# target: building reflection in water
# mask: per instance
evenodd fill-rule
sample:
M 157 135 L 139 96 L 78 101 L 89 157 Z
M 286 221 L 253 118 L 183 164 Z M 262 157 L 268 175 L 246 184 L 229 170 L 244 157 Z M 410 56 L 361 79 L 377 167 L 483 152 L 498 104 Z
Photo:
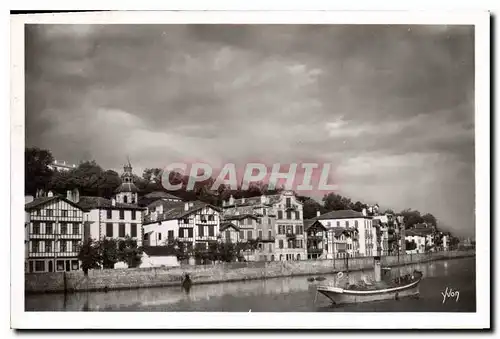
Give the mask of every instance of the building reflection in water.
M 315 285 L 335 281 L 342 284 L 346 282 L 355 283 L 362 279 L 363 275 L 373 279 L 373 270 L 344 273 L 344 277 L 340 278 L 336 274 L 321 275 L 328 280 L 309 282 L 305 276 L 215 284 L 199 285 L 194 285 L 188 290 L 177 287 L 139 289 L 131 290 L 124 290 L 104 292 L 87 292 L 68 294 L 58 294 L 30 295 L 26 297 L 26 310 L 61 311 L 94 311 L 127 309 L 136 310 L 146 309 L 155 306 L 164 306 L 182 303 L 190 303 L 215 299 L 225 296 L 239 298 L 267 298 L 273 296 L 289 296 L 293 294 L 304 292 L 315 294 Z M 387 272 L 389 278 L 402 274 L 410 273 L 416 269 L 422 271 L 425 277 L 446 276 L 454 274 L 457 269 L 463 271 L 464 267 L 460 260 L 455 261 L 440 261 L 396 267 Z

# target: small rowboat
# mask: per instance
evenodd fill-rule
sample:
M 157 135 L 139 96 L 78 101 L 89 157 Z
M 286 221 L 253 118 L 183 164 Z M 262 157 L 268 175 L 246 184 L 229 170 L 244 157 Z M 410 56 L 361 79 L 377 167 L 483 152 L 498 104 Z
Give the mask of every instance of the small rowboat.
M 404 297 L 414 296 L 419 294 L 419 284 L 422 279 L 422 272 L 418 271 L 414 271 L 413 274 L 403 277 L 406 279 L 397 279 L 401 281 L 393 282 L 389 284 L 378 284 L 358 286 L 359 285 L 351 285 L 345 288 L 341 288 L 337 286 L 327 285 L 319 285 L 317 288 L 317 292 L 327 297 L 335 304 L 358 303 L 382 300 L 397 299 Z

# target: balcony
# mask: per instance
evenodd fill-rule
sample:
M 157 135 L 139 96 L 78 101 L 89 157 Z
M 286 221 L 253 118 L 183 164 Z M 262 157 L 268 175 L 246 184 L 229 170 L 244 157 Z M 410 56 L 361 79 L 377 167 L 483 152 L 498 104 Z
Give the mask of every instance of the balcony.
M 307 253 L 310 254 L 321 254 L 323 253 L 323 249 L 318 248 L 314 248 L 310 247 L 312 248 L 307 248 Z
M 263 243 L 267 243 L 271 242 L 274 243 L 275 241 L 275 237 L 267 237 L 265 238 L 257 238 L 257 241 Z
M 296 234 L 291 233 L 287 233 L 286 236 L 287 239 L 294 239 L 296 238 Z
M 325 238 L 321 235 L 308 235 L 307 238 L 308 240 L 315 241 L 323 241 L 324 239 Z
M 297 206 L 293 205 L 287 205 L 285 208 L 285 210 L 297 210 Z

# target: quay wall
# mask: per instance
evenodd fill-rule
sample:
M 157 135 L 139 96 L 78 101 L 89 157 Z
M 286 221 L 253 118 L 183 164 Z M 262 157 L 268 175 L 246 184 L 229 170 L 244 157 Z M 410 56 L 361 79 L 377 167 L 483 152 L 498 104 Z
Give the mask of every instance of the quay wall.
M 180 286 L 184 274 L 189 274 L 194 284 L 201 284 L 273 278 L 306 275 L 330 274 L 341 271 L 350 271 L 369 270 L 373 269 L 374 261 L 372 257 L 362 257 L 358 258 L 327 260 L 288 261 L 282 262 L 253 262 L 227 263 L 207 265 L 189 265 L 173 268 L 160 267 L 152 268 L 90 270 L 86 278 L 82 271 L 42 273 L 25 273 L 25 293 L 73 292 L 80 291 L 91 291 L 171 286 Z M 448 251 L 423 254 L 408 254 L 399 256 L 386 256 L 382 258 L 382 266 L 392 267 L 401 265 L 421 263 L 431 261 L 475 256 L 475 251 Z

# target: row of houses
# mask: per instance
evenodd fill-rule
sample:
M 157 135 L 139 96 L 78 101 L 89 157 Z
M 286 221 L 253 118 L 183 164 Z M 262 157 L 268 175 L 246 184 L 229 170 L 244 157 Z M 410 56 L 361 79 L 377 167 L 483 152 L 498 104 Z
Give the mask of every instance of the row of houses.
M 122 182 L 112 199 L 79 195 L 78 190 L 68 191 L 65 197 L 49 193 L 26 201 L 26 268 L 28 272 L 70 271 L 79 269 L 78 247 L 84 239 L 91 238 L 96 240 L 104 238 L 124 239 L 128 237 L 136 240 L 138 245 L 143 247 L 145 259 L 142 265 L 150 266 L 175 264 L 177 260 L 171 260 L 172 254 L 165 245 L 170 242 L 182 243 L 186 251 L 207 251 L 212 242 L 252 243 L 256 245 L 242 253 L 246 261 L 279 261 L 327 259 L 391 254 L 395 247 L 404 253 L 405 240 L 415 240 L 418 245 L 417 252 L 421 250 L 419 234 L 412 230 L 405 235 L 402 221 L 390 215 L 379 215 L 377 209 L 372 207 L 361 212 L 349 210 L 334 211 L 318 215 L 312 219 L 303 220 L 303 205 L 292 190 L 278 194 L 238 199 L 231 197 L 219 207 L 199 201 L 186 201 L 165 192 L 153 192 L 145 196 L 148 203 L 145 207 L 138 204 L 138 190 L 132 179 L 132 165 L 126 164 L 122 176 Z

